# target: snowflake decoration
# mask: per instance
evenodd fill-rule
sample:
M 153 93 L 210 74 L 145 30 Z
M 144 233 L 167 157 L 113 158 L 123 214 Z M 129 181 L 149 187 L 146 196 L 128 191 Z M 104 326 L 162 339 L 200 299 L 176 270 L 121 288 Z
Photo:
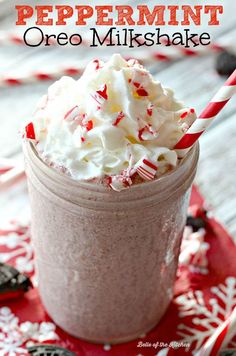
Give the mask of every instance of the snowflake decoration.
M 33 252 L 33 248 L 30 242 L 30 230 L 28 225 L 22 225 L 16 222 L 9 225 L 8 229 L 0 230 L 0 246 L 4 246 L 4 250 L 0 254 L 0 262 L 5 263 L 14 262 L 14 267 L 22 273 L 26 272 L 27 273 L 34 273 Z
M 165 348 L 161 350 L 154 356 L 167 356 L 169 351 L 169 348 Z
M 208 272 L 207 265 L 208 267 L 208 260 L 206 254 L 210 246 L 204 239 L 205 235 L 205 229 L 200 229 L 195 233 L 190 226 L 186 226 L 184 230 L 182 243 L 181 246 L 179 260 L 179 267 L 184 266 L 188 266 L 190 271 L 193 272 L 203 274 L 207 274 Z
M 190 318 L 191 322 L 182 323 L 178 325 L 178 334 L 182 337 L 181 341 L 189 343 L 194 346 L 192 350 L 193 352 L 199 349 L 212 334 L 219 325 L 225 320 L 236 305 L 236 278 L 232 277 L 228 277 L 224 283 L 210 289 L 211 293 L 215 296 L 209 299 L 208 304 L 204 298 L 203 292 L 199 290 L 194 291 L 190 291 L 187 293 L 179 296 L 175 298 L 175 302 L 178 306 L 180 318 Z
M 10 308 L 6 307 L 2 307 L 0 310 L 0 356 L 12 356 L 28 354 L 25 346 L 28 346 L 37 343 L 54 340 L 59 340 L 58 336 L 55 331 L 56 327 L 53 323 L 49 322 L 34 323 L 27 321 L 28 322 L 19 323 L 19 319 L 11 312 Z

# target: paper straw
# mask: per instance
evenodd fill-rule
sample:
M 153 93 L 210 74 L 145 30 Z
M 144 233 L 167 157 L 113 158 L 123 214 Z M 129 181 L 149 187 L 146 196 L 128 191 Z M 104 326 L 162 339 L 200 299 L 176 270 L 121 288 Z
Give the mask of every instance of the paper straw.
M 72 66 L 68 67 L 58 68 L 52 71 L 48 72 L 49 71 L 44 71 L 32 72 L 17 76 L 1 76 L 0 79 L 0 87 L 16 86 L 33 83 L 37 82 L 41 82 L 51 80 L 55 80 L 59 78 L 64 75 L 74 76 L 81 75 L 84 69 L 84 67 L 75 66 Z
M 196 354 L 196 356 L 213 356 L 217 355 L 220 350 L 225 347 L 227 347 L 227 345 L 230 341 L 236 334 L 236 307 L 235 307 L 230 315 L 215 331 L 205 344 Z
M 40 82 L 49 81 L 53 81 L 58 79 L 65 75 L 72 76 L 80 76 L 83 72 L 85 68 L 84 64 L 79 66 L 75 65 L 67 67 L 60 67 L 50 71 L 38 71 L 25 73 L 18 75 L 8 75 L 0 76 L 0 87 L 9 87 L 18 86 Z M 159 53 L 158 56 L 159 60 L 165 61 L 168 60 L 164 54 Z M 142 57 L 136 57 L 137 60 L 142 61 Z M 123 57 L 128 60 L 129 58 Z M 150 57 L 146 56 L 149 58 L 150 63 Z
M 236 93 L 236 69 L 225 83 L 219 90 L 206 107 L 201 114 L 175 146 L 174 148 L 176 151 L 179 157 L 184 157 L 185 155 L 206 129 L 220 112 L 233 95 Z
M 16 162 L 15 160 L 7 158 L 0 157 L 0 175 L 7 172 L 7 171 L 11 169 L 15 166 Z
M 8 170 L 7 172 L 0 175 L 0 191 L 4 190 L 16 182 L 21 178 L 24 176 L 24 165 L 23 163 L 19 163 L 14 167 L 13 168 Z
M 58 79 L 64 75 L 74 76 L 81 75 L 85 67 L 84 64 L 79 66 L 75 65 L 69 67 L 57 68 L 53 70 L 49 71 L 43 71 L 31 72 L 23 74 L 11 76 L 12 75 L 0 76 L 0 87 L 16 86 L 20 85 L 29 84 L 45 81 L 52 81 Z M 189 49 L 185 49 L 180 46 L 176 49 L 174 45 L 167 51 L 166 46 L 164 52 L 162 45 L 162 50 L 147 54 L 146 51 L 139 52 L 141 51 L 136 52 L 132 58 L 137 60 L 144 64 L 152 64 L 155 60 L 166 62 L 177 60 L 183 57 L 183 55 L 188 56 L 193 56 L 193 50 Z M 20 43 L 20 37 L 12 36 L 12 41 L 15 43 Z M 204 48 L 200 48 L 197 55 L 204 52 Z M 123 56 L 126 60 L 130 59 L 130 57 Z M 0 37 L 0 44 L 1 42 L 1 35 Z

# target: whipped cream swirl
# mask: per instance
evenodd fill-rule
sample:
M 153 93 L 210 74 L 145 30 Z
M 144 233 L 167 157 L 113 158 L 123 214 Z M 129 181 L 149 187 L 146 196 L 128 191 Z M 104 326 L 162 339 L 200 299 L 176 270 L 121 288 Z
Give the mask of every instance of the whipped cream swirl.
M 38 152 L 42 159 L 57 168 L 61 169 L 77 180 L 102 182 L 107 181 L 114 190 L 120 190 L 131 185 L 137 176 L 142 180 L 152 180 L 178 164 L 177 153 L 172 149 L 196 118 L 194 110 L 184 106 L 174 98 L 173 93 L 170 89 L 163 88 L 159 82 L 154 80 L 149 72 L 135 60 L 125 60 L 118 54 L 112 56 L 110 60 L 105 63 L 96 59 L 89 63 L 80 79 L 76 80 L 69 77 L 63 77 L 48 88 L 48 95 L 43 96 L 39 103 L 33 119 L 26 127 L 26 137 L 34 141 Z

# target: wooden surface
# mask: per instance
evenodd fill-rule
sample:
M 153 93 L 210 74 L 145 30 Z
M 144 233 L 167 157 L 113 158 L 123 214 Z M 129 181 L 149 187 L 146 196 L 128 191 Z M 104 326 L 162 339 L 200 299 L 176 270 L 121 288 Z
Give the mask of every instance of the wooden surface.
M 236 98 L 230 102 L 201 139 L 201 154 L 196 181 L 209 206 L 213 207 L 213 212 L 224 225 L 236 240 L 236 133 Z M 216 73 L 214 68 L 216 56 L 213 52 L 203 57 L 187 57 L 170 63 L 154 62 L 150 63 L 149 68 L 153 75 L 165 85 L 173 88 L 177 97 L 191 107 L 195 107 L 198 113 L 201 111 L 224 81 Z M 90 59 L 96 57 L 105 58 L 109 57 L 111 52 L 117 52 L 117 48 L 109 50 L 104 48 L 94 50 L 86 48 L 44 47 L 34 48 L 12 45 L 0 46 L 0 76 L 26 74 L 35 70 L 46 71 L 65 65 L 84 64 Z M 0 156 L 13 156 L 20 153 L 20 138 L 18 132 L 25 119 L 31 116 L 38 98 L 45 93 L 50 82 L 46 82 L 12 88 L 0 88 Z M 220 26 L 206 27 L 205 23 L 197 30 L 201 32 L 208 30 L 215 41 L 231 45 L 233 50 L 236 32 L 236 3 L 228 0 L 222 1 L 215 0 L 210 3 L 224 4 L 224 14 Z M 0 31 L 17 32 L 22 33 L 23 29 L 15 26 L 15 14 L 12 8 L 13 1 L 1 1 L 0 6 Z M 17 187 L 6 192 L 0 192 L 1 218 L 14 210 L 14 214 L 18 214 L 20 210 L 20 205 L 12 206 L 12 200 L 16 193 Z M 133 56 L 138 53 L 147 57 L 154 48 L 128 50 L 120 47 L 119 52 Z M 81 29 L 70 27 L 67 31 L 72 33 Z M 179 28 L 169 28 L 168 32 L 179 31 Z M 24 3 L 36 4 L 41 1 L 26 1 Z M 179 1 L 169 0 L 168 4 L 175 4 Z M 132 6 L 137 5 L 138 1 L 132 1 Z M 192 0 L 192 5 L 200 2 Z M 191 2 L 182 0 L 182 4 Z M 157 2 L 166 4 L 165 0 Z

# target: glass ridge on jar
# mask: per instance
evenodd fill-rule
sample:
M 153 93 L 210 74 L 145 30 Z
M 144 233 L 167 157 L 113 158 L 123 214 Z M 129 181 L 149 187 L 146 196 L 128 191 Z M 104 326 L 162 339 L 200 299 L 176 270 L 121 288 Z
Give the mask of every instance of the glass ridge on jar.
M 105 343 L 118 343 L 132 340 L 149 331 L 157 324 L 165 312 L 172 298 L 172 292 L 175 279 L 182 233 L 185 224 L 191 186 L 195 175 L 199 152 L 199 144 L 195 145 L 175 169 L 153 181 L 137 184 L 120 192 L 116 192 L 102 185 L 77 181 L 62 173 L 48 166 L 41 160 L 32 144 L 26 141 L 24 148 L 32 215 L 32 238 L 35 251 L 37 269 L 39 277 L 39 292 L 47 312 L 57 324 L 70 334 L 92 342 Z

